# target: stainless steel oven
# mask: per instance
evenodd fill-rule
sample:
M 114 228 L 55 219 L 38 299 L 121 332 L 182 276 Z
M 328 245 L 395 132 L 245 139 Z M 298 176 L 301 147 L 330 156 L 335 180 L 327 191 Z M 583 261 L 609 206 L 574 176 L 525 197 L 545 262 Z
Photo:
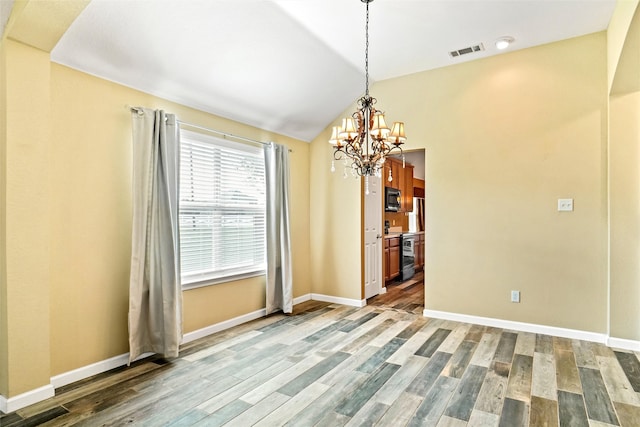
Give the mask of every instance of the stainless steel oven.
M 402 234 L 401 237 L 402 252 L 401 253 L 401 280 L 405 281 L 412 277 L 415 272 L 415 235 L 411 234 Z

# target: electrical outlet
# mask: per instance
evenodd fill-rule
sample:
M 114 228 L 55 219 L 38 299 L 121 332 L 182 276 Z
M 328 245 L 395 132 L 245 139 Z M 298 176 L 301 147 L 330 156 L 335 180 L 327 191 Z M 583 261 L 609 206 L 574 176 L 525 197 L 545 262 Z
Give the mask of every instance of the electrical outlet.
M 511 293 L 511 302 L 518 303 L 520 302 L 520 291 L 514 290 L 512 290 Z
M 573 211 L 573 199 L 558 199 L 558 211 Z

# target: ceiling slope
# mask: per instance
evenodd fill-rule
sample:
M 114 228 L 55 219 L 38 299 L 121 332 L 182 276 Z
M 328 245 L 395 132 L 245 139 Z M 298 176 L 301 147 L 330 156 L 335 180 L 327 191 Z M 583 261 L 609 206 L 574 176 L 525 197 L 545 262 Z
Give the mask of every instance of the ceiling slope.
M 307 141 L 312 140 L 364 91 L 364 43 L 365 7 L 360 0 L 135 0 L 93 0 L 64 34 L 52 52 L 52 61 L 192 107 L 267 130 Z M 516 38 L 510 50 L 535 46 L 606 29 L 616 0 L 544 0 L 498 1 L 377 0 L 370 4 L 370 71 L 372 82 L 499 54 L 493 44 L 497 38 L 507 35 Z M 484 44 L 484 51 L 452 59 L 447 52 L 478 43 Z

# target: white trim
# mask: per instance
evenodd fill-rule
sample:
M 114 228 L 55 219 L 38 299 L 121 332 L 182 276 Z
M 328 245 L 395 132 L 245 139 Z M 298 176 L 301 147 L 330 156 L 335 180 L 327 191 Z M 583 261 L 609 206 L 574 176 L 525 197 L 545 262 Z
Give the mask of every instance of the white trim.
M 609 337 L 607 340 L 607 346 L 610 347 L 627 350 L 636 351 L 640 351 L 640 341 L 631 340 L 619 338 Z
M 129 353 L 120 355 L 101 361 L 70 371 L 51 377 L 51 383 L 54 388 L 58 388 L 90 377 L 125 365 L 129 362 Z M 150 351 L 139 356 L 134 360 L 139 360 L 155 354 Z
M 385 294 L 387 293 L 387 289 L 386 286 L 382 286 L 384 287 L 381 287 L 380 291 L 380 295 Z
M 293 305 L 295 305 L 311 300 L 311 295 L 310 293 L 294 298 L 293 301 Z
M 238 273 L 229 275 L 217 276 L 211 274 L 203 276 L 204 275 L 194 275 L 198 278 L 191 277 L 191 280 L 182 280 L 181 284 L 183 291 L 186 291 L 199 288 L 246 279 L 254 277 L 265 276 L 267 271 L 263 268 L 260 269 L 242 273 Z
M 261 318 L 266 316 L 266 309 L 262 309 L 243 315 L 215 324 L 206 327 L 186 334 L 183 337 L 182 344 L 188 343 L 193 341 L 230 328 L 254 320 Z M 311 294 L 307 294 L 293 299 L 293 305 L 295 305 L 307 301 L 311 299 Z
M 327 295 L 311 293 L 311 299 L 313 300 L 325 302 L 335 303 L 343 305 L 358 307 L 362 307 L 366 306 L 366 299 L 361 300 L 338 297 Z
M 606 298 L 606 307 L 607 313 L 606 318 L 607 328 L 606 333 L 609 338 L 611 334 L 611 238 L 612 224 L 611 220 L 612 216 L 611 195 L 611 95 L 606 97 L 607 101 L 606 112 L 606 128 L 607 132 L 606 139 L 606 195 L 606 226 L 605 230 L 606 234 Z
M 609 337 L 603 334 L 511 321 L 424 309 L 423 313 L 424 317 L 430 317 L 528 332 L 539 333 L 602 343 L 610 347 L 636 351 L 640 351 L 640 341 Z M 0 394 L 0 410 L 6 414 L 55 396 L 55 389 L 87 378 L 127 364 L 129 355 L 127 353 L 52 377 L 50 384 L 8 399 Z M 183 344 L 194 340 L 265 316 L 265 308 L 186 334 L 183 339 Z M 294 305 L 310 300 L 321 301 L 359 307 L 366 307 L 366 300 L 357 300 L 319 294 L 306 294 L 294 299 Z M 135 359 L 138 360 L 149 356 L 154 353 L 146 353 Z
M 58 388 L 87 378 L 127 364 L 130 355 L 127 353 L 98 362 L 55 376 L 51 378 L 51 383 L 54 388 Z M 262 309 L 243 315 L 188 333 L 184 335 L 182 342 L 184 344 L 212 334 L 265 316 L 266 310 Z M 311 299 L 310 293 L 294 299 L 293 303 L 298 304 Z M 137 358 L 137 360 L 147 357 L 154 353 L 145 353 Z
M 52 397 L 54 388 L 58 388 L 87 378 L 127 364 L 129 357 L 129 352 L 109 359 L 98 362 L 55 376 L 51 378 L 51 395 L 43 398 L 41 400 Z M 183 336 L 182 344 L 190 342 L 195 340 L 249 321 L 263 317 L 267 314 L 265 309 L 262 309 L 243 315 L 188 333 Z M 310 294 L 308 294 L 294 299 L 294 304 L 305 301 L 310 299 Z M 147 357 L 154 353 L 145 353 L 137 358 L 137 360 Z M 3 408 L 2 403 L 4 398 L 0 395 L 0 409 Z M 21 407 L 38 402 L 35 401 Z
M 190 342 L 230 328 L 262 317 L 266 316 L 266 309 L 262 309 L 249 313 L 224 321 L 217 323 L 195 331 L 185 334 L 184 335 L 181 344 L 189 343 Z
M 527 323 L 491 318 L 461 314 L 448 312 L 424 309 L 423 316 L 468 323 L 514 330 L 555 336 L 573 339 L 577 339 L 605 344 L 607 343 L 607 338 L 606 334 L 562 328 L 550 326 Z
M 7 399 L 4 396 L 0 395 L 0 411 L 7 414 L 55 396 L 55 391 L 53 385 L 50 384 Z

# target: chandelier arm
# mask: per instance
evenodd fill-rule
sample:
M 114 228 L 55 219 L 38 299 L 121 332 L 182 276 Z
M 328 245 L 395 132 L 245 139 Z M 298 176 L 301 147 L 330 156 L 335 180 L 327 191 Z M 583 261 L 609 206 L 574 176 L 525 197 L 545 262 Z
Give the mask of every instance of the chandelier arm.
M 391 152 L 396 149 L 400 151 L 399 155 L 404 153 L 402 148 L 398 145 L 396 146 L 394 146 L 390 148 L 388 152 L 390 153 Z
M 356 160 L 359 160 L 358 155 L 358 151 L 354 145 L 352 143 L 356 141 L 349 141 L 345 143 L 346 144 L 342 147 L 343 151 L 355 164 Z

